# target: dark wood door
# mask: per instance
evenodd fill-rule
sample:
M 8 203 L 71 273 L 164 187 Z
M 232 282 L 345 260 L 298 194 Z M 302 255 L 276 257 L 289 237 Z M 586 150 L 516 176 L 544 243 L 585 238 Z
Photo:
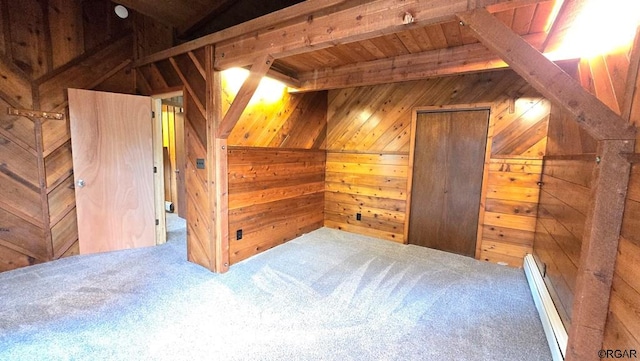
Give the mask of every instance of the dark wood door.
M 473 110 L 469 111 L 452 111 L 433 113 L 419 113 L 417 119 L 409 228 L 409 243 L 473 257 L 475 253 L 479 210 L 489 112 L 488 110 Z

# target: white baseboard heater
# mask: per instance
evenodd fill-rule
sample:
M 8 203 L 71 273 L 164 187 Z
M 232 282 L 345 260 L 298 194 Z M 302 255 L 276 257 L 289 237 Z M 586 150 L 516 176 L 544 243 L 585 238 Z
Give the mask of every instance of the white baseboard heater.
M 532 294 L 535 304 L 540 316 L 541 320 L 552 355 L 554 361 L 563 361 L 566 353 L 567 342 L 568 338 L 567 333 L 561 320 L 558 312 L 552 300 L 549 292 L 544 282 L 543 277 L 539 270 L 532 254 L 527 254 L 524 259 L 524 269 Z

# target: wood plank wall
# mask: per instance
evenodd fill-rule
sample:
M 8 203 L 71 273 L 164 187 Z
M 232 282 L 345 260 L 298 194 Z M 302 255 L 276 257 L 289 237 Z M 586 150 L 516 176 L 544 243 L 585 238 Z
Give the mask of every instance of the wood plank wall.
M 611 294 L 608 317 L 605 332 L 605 338 L 603 348 L 610 349 L 640 349 L 640 219 L 640 161 L 633 164 L 625 210 Z
M 278 149 L 243 147 L 235 147 L 229 149 L 229 218 L 230 240 L 230 263 L 234 264 L 256 254 L 323 226 L 324 188 L 324 174 L 326 154 L 324 150 Z M 242 232 L 241 240 L 236 234 Z
M 281 87 L 279 97 L 257 95 L 248 105 L 228 139 L 229 205 L 229 259 L 232 264 L 322 226 L 324 194 L 316 190 L 324 181 L 324 149 L 326 128 L 327 92 L 289 94 Z M 204 48 L 192 52 L 137 68 L 138 84 L 143 91 L 150 93 L 184 86 L 185 104 L 187 163 L 187 196 L 188 249 L 189 259 L 200 264 L 211 264 L 213 254 L 208 248 L 207 231 L 213 226 L 207 199 L 215 196 L 208 193 L 206 172 L 196 167 L 196 158 L 205 159 L 208 144 L 206 122 L 208 104 L 206 98 L 208 83 L 205 73 L 206 62 Z M 221 76 L 222 95 L 221 114 L 225 114 L 236 96 L 228 78 Z M 300 215 L 290 219 L 291 210 L 299 206 Z M 244 230 L 242 240 L 235 239 L 238 229 Z
M 482 227 L 480 258 L 493 262 L 502 262 L 519 268 L 522 264 L 522 258 L 532 247 L 541 159 L 545 150 L 549 104 L 518 76 L 509 71 L 449 77 L 393 84 L 330 91 L 327 127 L 327 159 L 325 217 L 325 226 L 405 243 L 408 162 L 412 108 L 419 106 L 441 106 L 461 104 L 492 103 L 494 108 L 490 121 L 494 136 L 489 141 L 492 147 L 488 186 L 483 193 L 481 203 L 487 207 Z M 356 213 L 362 213 L 362 221 L 356 221 Z
M 204 69 L 207 62 L 206 53 L 204 49 L 165 60 L 161 68 L 152 63 L 146 67 L 137 69 L 138 83 L 145 92 L 163 92 L 163 89 L 181 87 L 185 89 L 183 95 L 183 104 L 185 116 L 185 149 L 186 153 L 185 168 L 185 183 L 187 191 L 186 213 L 187 225 L 187 257 L 192 262 L 210 267 L 215 263 L 215 252 L 210 243 L 212 228 L 214 224 L 210 190 L 208 184 L 210 176 L 208 172 L 209 168 L 214 166 L 207 155 L 208 149 L 212 144 L 207 134 L 207 107 L 211 105 L 207 100 L 207 74 Z M 204 161 L 204 167 L 198 167 L 198 160 Z
M 545 157 L 538 217 L 534 245 L 534 252 L 540 265 L 546 269 L 545 283 L 550 291 L 563 322 L 568 329 L 570 322 L 584 226 L 589 206 L 592 172 L 595 165 L 596 142 L 580 128 L 570 115 L 554 106 L 551 113 L 547 153 Z
M 550 287 L 555 302 L 566 325 L 570 323 L 573 291 L 578 263 L 589 187 L 596 149 L 596 143 L 576 125 L 575 121 L 553 107 L 549 130 L 548 148 L 544 163 L 544 171 L 538 224 L 534 246 L 534 252 L 547 266 L 548 277 L 544 280 Z M 637 236 L 640 232 L 640 166 L 633 164 L 619 244 L 604 340 L 603 349 L 640 349 L 640 286 L 638 282 L 640 271 L 640 240 Z M 640 68 L 640 39 L 636 39 L 635 44 L 608 54 L 581 60 L 576 68 L 564 68 L 587 89 L 617 113 L 637 126 L 640 125 Z M 640 150 L 640 136 L 636 142 L 636 157 Z
M 134 75 L 127 67 L 133 58 L 134 43 L 141 54 L 151 53 L 172 45 L 172 30 L 157 23 L 154 34 L 146 34 L 156 40 L 150 44 L 134 34 L 141 20 L 150 21 L 133 12 L 130 20 L 121 20 L 113 15 L 112 3 L 106 0 L 69 2 L 60 0 L 39 1 L 35 0 L 14 1 L 0 0 L 0 23 L 5 25 L 0 33 L 0 70 L 3 80 L 0 84 L 0 207 L 0 272 L 77 253 L 77 231 L 70 140 L 67 120 L 51 120 L 7 115 L 6 107 L 66 113 L 66 88 L 70 87 L 134 93 Z
M 605 330 L 604 349 L 640 349 L 640 198 L 640 132 L 636 140 L 635 161 L 632 165 L 632 169 L 626 202 L 611 293 L 608 317 Z M 614 53 L 603 56 L 601 61 L 591 61 L 580 68 L 582 85 L 591 90 L 614 110 L 617 104 L 620 108 L 619 114 L 640 128 L 640 31 L 636 36 L 635 43 L 627 49 L 621 49 Z M 609 94 L 607 98 L 604 94 Z
M 290 94 L 282 90 L 280 99 L 266 99 L 259 90 L 246 109 L 228 139 L 229 193 L 229 230 L 230 265 L 323 226 L 324 210 L 324 191 L 326 152 L 323 147 L 326 137 L 327 92 Z M 234 96 L 224 80 L 225 112 Z M 237 240 L 237 232 L 242 229 L 242 240 Z

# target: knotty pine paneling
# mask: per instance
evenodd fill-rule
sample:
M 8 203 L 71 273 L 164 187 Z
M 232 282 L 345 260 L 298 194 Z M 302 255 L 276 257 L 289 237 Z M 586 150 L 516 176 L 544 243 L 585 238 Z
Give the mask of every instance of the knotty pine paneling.
M 84 52 L 84 45 L 82 19 L 82 3 L 78 1 L 54 0 L 48 0 L 46 3 L 48 8 L 47 11 L 48 17 L 49 31 L 51 42 L 51 47 L 56 50 L 52 54 L 52 67 L 56 68 L 69 62 Z
M 280 97 L 265 97 L 264 92 L 270 90 L 261 85 L 253 98 L 242 114 L 238 122 L 228 138 L 229 145 L 238 146 L 281 148 L 320 149 L 324 145 L 326 133 L 326 126 L 327 92 L 295 93 L 289 93 L 283 88 L 273 89 L 273 91 L 280 91 Z M 234 89 L 229 84 L 228 75 L 223 74 L 223 92 L 224 96 L 223 111 L 227 110 L 235 97 Z
M 198 159 L 207 159 L 207 140 L 206 135 L 202 136 L 199 132 L 200 121 L 204 116 L 197 107 L 188 105 L 193 103 L 192 94 L 187 91 L 184 95 L 185 105 L 185 140 L 186 162 L 185 166 L 186 174 L 185 179 L 187 194 L 187 210 L 186 214 L 187 224 L 187 255 L 189 260 L 195 263 L 203 265 L 213 265 L 215 256 L 210 247 L 211 238 L 212 216 L 209 199 L 213 195 L 209 194 L 207 168 L 214 165 L 205 163 L 205 169 L 199 169 L 196 164 Z
M 49 45 L 47 41 L 45 27 L 45 10 L 39 0 L 25 0 L 23 1 L 7 1 L 7 16 L 9 25 L 11 41 L 11 55 L 15 64 L 31 77 L 36 78 L 45 74 L 51 69 L 50 52 L 49 55 L 47 49 Z
M 640 343 L 640 272 L 640 163 L 636 162 L 632 164 L 627 196 L 613 280 L 609 309 L 604 338 L 603 349 L 640 349 Z M 640 39 L 636 39 L 630 57 L 635 60 L 629 71 L 632 75 L 630 80 L 635 86 L 627 88 L 625 95 L 627 102 L 623 102 L 628 108 L 623 109 L 623 117 L 627 117 L 632 124 L 640 125 L 640 66 L 638 56 L 640 56 Z M 640 150 L 640 132 L 636 139 L 636 157 Z
M 608 317 L 605 330 L 604 348 L 636 349 L 640 348 L 640 301 L 640 247 L 640 163 L 635 163 L 632 167 L 628 194 L 625 209 L 613 281 Z
M 542 263 L 546 265 L 546 270 L 545 282 L 555 298 L 555 302 L 564 324 L 567 329 L 571 321 L 571 310 L 575 288 L 576 277 L 580 262 L 580 252 L 584 228 L 588 211 L 591 194 L 590 189 L 590 181 L 595 163 L 593 159 L 575 160 L 570 161 L 561 159 L 557 160 L 552 158 L 546 160 L 542 180 L 543 184 L 539 203 L 538 224 L 534 246 L 534 253 Z
M 522 264 L 522 257 L 532 249 L 539 190 L 537 185 L 542 168 L 541 159 L 545 152 L 550 105 L 518 76 L 510 71 L 502 71 L 480 74 L 455 76 L 376 86 L 352 88 L 329 91 L 327 119 L 327 184 L 325 198 L 325 226 L 401 242 L 406 242 L 407 179 L 412 111 L 417 106 L 440 106 L 464 104 L 491 103 L 490 125 L 493 137 L 487 140 L 491 147 L 491 161 L 485 166 L 488 170 L 487 186 L 483 193 L 481 202 L 487 209 L 479 226 L 480 258 L 492 262 L 502 262 L 519 268 Z M 362 214 L 361 222 L 354 219 L 357 212 Z M 392 158 L 396 164 L 388 164 Z
M 577 76 L 583 87 L 592 93 L 602 102 L 618 114 L 622 114 L 625 100 L 627 84 L 627 79 L 630 63 L 630 54 L 631 48 L 629 43 L 629 46 L 620 48 L 613 52 L 607 54 L 594 56 L 589 58 L 582 59 L 579 64 Z
M 31 109 L 33 105 L 33 95 L 30 80 L 27 74 L 7 58 L 0 56 L 0 75 L 3 80 L 0 84 L 0 94 L 2 94 L 3 101 L 8 106 Z
M 36 154 L 35 133 L 35 127 L 34 122 L 30 119 L 25 117 L 8 115 L 6 112 L 0 112 L 0 134 L 6 138 L 9 139 L 31 153 Z M 1 97 L 4 95 L 0 95 L 0 109 L 6 109 L 12 106 Z
M 229 244 L 230 250 L 229 259 L 232 264 L 316 229 L 322 227 L 323 223 L 326 154 L 324 150 L 288 149 L 275 149 L 252 147 L 231 147 L 228 152 L 229 188 L 229 223 L 230 237 Z M 238 230 L 242 230 L 242 240 L 236 237 Z
M 165 27 L 135 13 L 127 20 L 118 19 L 113 13 L 113 4 L 107 0 L 94 0 L 69 3 L 62 0 L 39 1 L 35 0 L 17 1 L 0 0 L 0 49 L 2 53 L 0 60 L 0 109 L 15 108 L 66 112 L 66 89 L 71 87 L 121 92 L 134 92 L 134 73 L 127 69 L 135 55 L 144 55 L 172 45 L 172 35 Z M 25 117 L 10 116 L 3 110 L 0 114 L 0 270 L 6 270 L 77 253 L 77 230 L 73 189 L 73 173 L 67 121 L 30 119 Z M 41 132 L 35 124 L 42 121 Z M 45 171 L 40 175 L 39 168 Z
M 53 253 L 53 258 L 56 259 L 61 257 L 64 255 L 70 255 L 68 250 L 78 248 L 78 232 L 76 208 L 74 206 L 68 213 L 63 214 L 63 218 L 52 224 L 51 232 Z M 78 252 L 74 250 L 73 254 L 78 254 Z
M 405 215 L 407 196 L 407 183 L 409 159 L 408 154 L 369 154 L 359 153 L 333 152 L 329 151 L 327 155 L 326 176 L 326 183 L 325 226 L 377 237 L 405 244 Z M 356 218 L 357 212 L 361 214 L 361 221 Z
M 48 190 L 73 174 L 73 169 L 71 147 L 71 143 L 69 141 L 51 153 L 45 160 L 46 185 Z
M 0 264 L 23 264 L 23 261 L 28 259 L 31 264 L 37 262 L 48 260 L 46 249 L 42 242 L 44 235 L 43 227 L 42 226 L 15 214 L 9 209 L 0 205 L 0 254 L 7 254 L 16 255 L 16 259 L 6 259 L 0 258 Z M 4 253 L 2 249 L 10 249 L 13 251 Z
M 51 226 L 55 226 L 59 221 L 75 208 L 75 189 L 73 176 L 69 176 L 57 185 L 56 187 L 52 188 L 48 194 L 48 201 L 50 222 Z
M 539 183 L 542 164 L 542 160 L 522 158 L 518 159 L 490 159 L 486 192 L 482 197 L 484 201 L 484 217 L 482 225 L 482 234 L 480 258 L 488 261 L 501 262 L 518 267 L 522 265 L 523 258 L 527 253 L 531 253 L 536 225 L 537 204 L 539 195 Z

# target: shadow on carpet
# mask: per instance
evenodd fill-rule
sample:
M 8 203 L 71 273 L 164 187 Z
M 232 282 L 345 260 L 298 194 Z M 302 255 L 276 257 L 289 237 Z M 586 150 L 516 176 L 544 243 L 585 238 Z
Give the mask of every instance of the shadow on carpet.
M 322 228 L 235 265 L 225 275 L 213 274 L 201 267 L 187 262 L 185 241 L 177 241 L 150 248 L 74 257 L 0 274 L 0 360 L 437 360 L 552 360 L 523 271 L 411 245 L 403 245 L 330 229 Z

